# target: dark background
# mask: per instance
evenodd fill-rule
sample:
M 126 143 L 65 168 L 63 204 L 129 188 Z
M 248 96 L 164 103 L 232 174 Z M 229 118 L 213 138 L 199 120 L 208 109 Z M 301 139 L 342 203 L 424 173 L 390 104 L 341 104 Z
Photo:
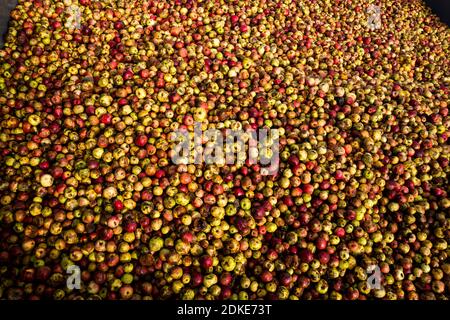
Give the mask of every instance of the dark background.
M 0 0 L 0 47 L 3 47 L 3 39 L 4 35 L 6 32 L 9 18 L 9 14 L 12 9 L 16 6 L 17 2 L 16 0 Z
M 3 37 L 6 32 L 9 17 L 9 13 L 11 9 L 15 7 L 17 0 L 0 0 L 0 47 L 4 46 L 3 45 Z M 440 18 L 444 22 L 450 27 L 450 0 L 424 0 Z
M 450 0 L 425 0 L 425 2 L 434 12 L 436 14 L 440 17 L 441 21 L 445 22 L 449 27 L 450 25 Z

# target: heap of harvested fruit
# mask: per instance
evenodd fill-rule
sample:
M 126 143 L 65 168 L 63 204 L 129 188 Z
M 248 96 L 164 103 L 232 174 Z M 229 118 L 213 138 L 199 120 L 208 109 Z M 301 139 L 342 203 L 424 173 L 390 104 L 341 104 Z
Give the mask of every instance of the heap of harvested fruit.
M 421 1 L 365 0 L 260 0 L 256 1 L 126 0 L 22 0 L 12 12 L 5 46 L 0 52 L 0 298 L 14 299 L 446 299 L 450 297 L 449 225 L 450 119 L 448 113 L 450 77 L 450 31 Z M 171 158 L 174 142 L 169 135 L 179 129 L 194 131 L 194 122 L 200 122 L 203 129 L 277 129 L 280 137 L 279 170 L 273 175 L 263 175 L 259 164 L 242 163 L 230 164 L 174 164 Z M 76 274 L 72 265 L 80 269 L 80 287 L 67 285 Z M 379 14 L 379 27 L 370 25 L 374 15 Z

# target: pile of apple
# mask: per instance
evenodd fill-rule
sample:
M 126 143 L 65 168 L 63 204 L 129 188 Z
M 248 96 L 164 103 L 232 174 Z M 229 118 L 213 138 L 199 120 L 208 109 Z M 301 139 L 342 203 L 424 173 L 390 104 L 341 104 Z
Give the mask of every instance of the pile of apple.
M 390 299 L 446 299 L 450 297 L 449 227 L 450 119 L 448 113 L 450 77 L 450 31 L 421 1 L 309 0 L 232 0 L 161 0 L 155 1 L 133 0 L 22 0 L 12 12 L 5 45 L 0 51 L 0 299 Z M 169 138 L 179 129 L 193 134 L 195 122 L 204 130 L 278 129 L 280 166 L 274 175 L 265 175 L 259 163 L 176 164 L 172 161 L 174 141 Z M 68 273 L 69 266 L 79 267 L 80 287 L 73 286 L 75 273 Z

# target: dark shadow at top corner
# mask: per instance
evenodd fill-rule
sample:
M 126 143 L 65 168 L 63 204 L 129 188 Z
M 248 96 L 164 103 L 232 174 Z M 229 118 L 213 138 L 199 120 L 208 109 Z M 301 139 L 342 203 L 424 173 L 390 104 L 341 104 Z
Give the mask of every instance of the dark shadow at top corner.
M 424 1 L 432 10 L 436 15 L 440 17 L 441 21 L 447 24 L 447 26 L 450 26 L 450 0 L 424 0 Z

